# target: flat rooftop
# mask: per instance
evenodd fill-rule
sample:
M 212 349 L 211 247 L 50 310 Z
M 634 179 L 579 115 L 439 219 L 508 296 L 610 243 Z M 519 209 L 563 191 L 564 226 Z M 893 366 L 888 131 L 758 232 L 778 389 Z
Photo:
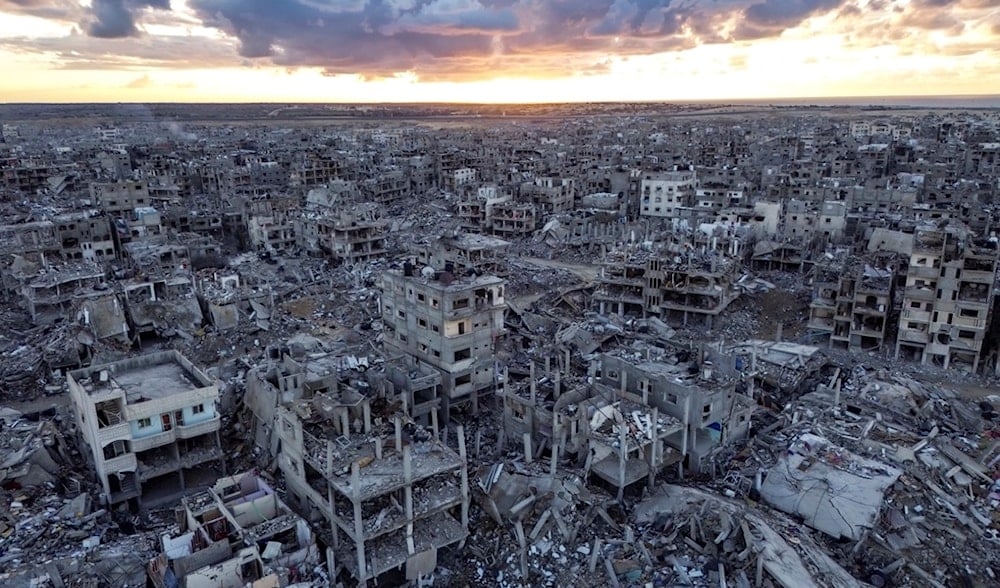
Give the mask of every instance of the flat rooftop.
M 468 289 L 504 284 L 505 280 L 496 276 L 488 275 L 471 277 L 465 276 L 453 276 L 453 280 L 447 283 L 433 277 L 423 277 L 420 268 L 414 268 L 414 275 L 408 277 L 403 275 L 402 269 L 387 269 L 383 275 L 390 275 L 394 278 L 429 286 L 440 291 L 459 292 Z
M 442 242 L 455 248 L 467 250 L 502 249 L 510 246 L 511 242 L 494 236 L 478 234 L 463 233 L 455 237 L 447 238 L 443 238 Z
M 97 394 L 117 389 L 123 391 L 129 404 L 166 397 L 207 387 L 212 385 L 212 381 L 181 355 L 175 351 L 152 354 L 70 372 L 70 377 L 78 383 L 90 394 Z

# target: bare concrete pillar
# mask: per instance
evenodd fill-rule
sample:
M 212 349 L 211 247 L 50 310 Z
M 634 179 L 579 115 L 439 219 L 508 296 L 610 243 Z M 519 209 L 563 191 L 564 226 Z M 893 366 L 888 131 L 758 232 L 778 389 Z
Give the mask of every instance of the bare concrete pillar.
M 340 411 L 341 431 L 341 435 L 349 436 L 351 432 L 350 429 L 350 425 L 348 417 L 348 414 L 346 410 Z
M 649 454 L 649 471 L 650 469 L 648 484 L 650 489 L 654 488 L 656 472 L 660 457 L 658 456 L 660 444 L 658 426 L 658 407 L 653 406 L 652 426 L 651 433 L 652 437 L 652 441 Z
M 375 454 L 377 459 L 381 460 L 382 458 L 383 449 L 382 445 L 382 441 L 381 437 L 375 437 Z
M 352 495 L 354 527 L 355 537 L 362 538 L 364 533 L 363 526 L 362 507 L 360 495 L 360 470 L 358 462 L 356 460 L 351 467 L 351 489 Z M 368 578 L 368 573 L 366 561 L 364 541 L 360 540 L 355 542 L 358 570 L 358 578 L 363 584 Z
M 625 424 L 623 423 L 618 425 L 619 435 L 619 447 L 618 488 L 617 499 L 620 503 L 623 499 L 623 495 L 625 483 L 626 462 L 627 452 L 627 430 Z
M 527 464 L 531 464 L 533 461 L 533 456 L 531 434 L 527 432 L 523 434 L 523 442 L 525 458 Z
M 529 370 L 530 392 L 531 401 L 532 405 L 535 405 L 536 395 L 536 381 L 535 366 L 534 361 L 529 361 Z
M 407 553 L 411 555 L 415 552 L 415 548 L 413 536 L 413 507 L 412 484 L 412 465 L 411 446 L 408 445 L 403 448 L 403 466 L 404 488 L 404 509 L 407 522 L 406 529 L 406 533 Z
M 559 450 L 558 449 L 558 437 L 555 435 L 553 435 L 553 446 L 550 451 L 550 476 L 554 481 L 556 476 L 558 459 Z
M 365 400 L 362 407 L 363 411 L 364 431 L 366 434 L 370 434 L 371 430 L 371 410 L 370 403 L 366 400 Z
M 330 522 L 332 542 L 333 542 L 332 548 L 340 548 L 340 542 L 339 529 L 336 521 L 331 518 Z M 335 504 L 333 486 L 327 483 L 327 491 L 329 504 L 331 505 Z
M 464 427 L 460 424 L 457 429 L 458 441 L 458 449 L 462 464 L 461 469 L 461 494 L 462 498 L 461 511 L 461 519 L 463 528 L 468 529 L 469 509 L 470 505 L 469 500 L 469 488 L 467 458 L 467 451 L 465 441 Z
M 325 461 L 326 475 L 327 477 L 332 476 L 332 464 L 334 452 L 333 445 L 333 440 L 328 439 L 326 443 L 326 450 Z
M 326 561 L 327 573 L 329 578 L 336 578 L 336 558 L 334 549 L 330 547 L 327 547 L 325 555 L 326 555 Z
M 396 451 L 402 451 L 401 424 L 399 418 L 395 416 L 394 421 L 394 431 L 395 447 Z

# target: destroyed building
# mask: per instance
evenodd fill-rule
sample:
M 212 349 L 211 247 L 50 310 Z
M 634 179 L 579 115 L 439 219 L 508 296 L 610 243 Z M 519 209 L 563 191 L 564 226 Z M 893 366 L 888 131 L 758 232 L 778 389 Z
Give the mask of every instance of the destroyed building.
M 1000 448 L 996 295 L 1000 115 L 990 109 L 769 105 L 727 106 L 593 103 L 562 105 L 147 105 L 140 114 L 127 107 L 1 105 L 4 141 L 0 142 L 0 352 L 0 440 L 0 585 L 21 588 L 151 584 L 159 588 L 359 586 L 783 586 L 993 586 L 1000 571 Z M 86 124 L 52 123 L 52 112 L 86 120 Z
M 453 265 L 448 264 L 442 272 L 427 266 L 418 270 L 411 262 L 405 262 L 402 269 L 389 269 L 382 274 L 380 307 L 384 326 L 384 344 L 389 355 L 409 355 L 439 371 L 442 378 L 442 416 L 446 417 L 451 407 L 469 403 L 476 412 L 480 397 L 492 395 L 496 385 L 495 350 L 496 340 L 504 331 L 504 313 L 506 306 L 504 295 L 505 280 L 493 276 L 455 275 Z
M 174 499 L 186 490 L 214 481 L 216 473 L 226 469 L 219 436 L 220 418 L 217 412 L 218 390 L 216 384 L 180 353 L 167 351 L 73 371 L 66 375 L 81 450 L 92 463 L 106 501 L 111 506 L 128 503 L 134 510 Z
M 635 315 L 641 317 L 656 316 L 667 322 L 687 325 L 689 320 L 696 321 L 711 328 L 714 317 L 718 316 L 739 295 L 734 286 L 738 265 L 734 260 L 715 252 L 701 253 L 663 251 L 659 253 L 635 249 L 609 252 L 603 261 L 601 274 L 598 279 L 599 286 L 594 296 L 601 314 Z
M 676 420 L 681 426 L 673 428 L 663 441 L 676 451 L 682 467 L 698 472 L 703 470 L 712 454 L 725 444 L 748 435 L 754 404 L 752 399 L 736 391 L 736 374 L 735 359 L 705 348 L 698 353 L 680 352 L 661 361 L 647 361 L 643 358 L 634 359 L 625 354 L 620 356 L 605 354 L 598 359 L 596 378 L 603 384 L 642 399 L 642 404 L 656 409 L 658 413 Z
M 975 240 L 953 231 L 932 229 L 918 229 L 915 233 L 902 304 L 903 308 L 896 345 L 896 355 L 910 357 L 923 363 L 935 363 L 946 368 L 953 364 L 960 364 L 973 371 L 978 370 L 984 338 L 991 321 L 1000 249 L 995 239 Z
M 161 536 L 161 553 L 148 563 L 148 573 L 153 586 L 160 588 L 171 586 L 190 588 L 252 584 L 278 586 L 291 584 L 299 574 L 296 570 L 320 563 L 320 555 L 312 532 L 307 523 L 288 508 L 267 482 L 252 471 L 219 479 L 208 490 L 182 498 L 179 511 L 177 534 Z
M 278 463 L 299 509 L 308 512 L 326 546 L 330 569 L 344 569 L 360 583 L 394 571 L 407 580 L 415 580 L 434 571 L 439 551 L 463 540 L 468 534 L 469 491 L 463 428 L 457 427 L 458 452 L 444 443 L 443 430 L 428 430 L 398 415 L 387 418 L 373 414 L 365 397 L 337 392 L 323 393 L 278 409 L 275 425 L 283 448 Z

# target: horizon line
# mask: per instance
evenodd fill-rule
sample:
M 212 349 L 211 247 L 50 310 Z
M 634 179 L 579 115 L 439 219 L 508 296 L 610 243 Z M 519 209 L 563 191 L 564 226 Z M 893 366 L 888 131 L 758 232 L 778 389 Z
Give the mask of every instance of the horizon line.
M 798 97 L 790 96 L 713 98 L 617 100 L 573 100 L 514 102 L 452 101 L 401 101 L 391 100 L 358 102 L 333 100 L 273 101 L 212 100 L 198 101 L 156 100 L 132 101 L 36 101 L 0 102 L 0 106 L 58 106 L 81 105 L 210 105 L 228 104 L 237 105 L 342 105 L 346 106 L 367 105 L 450 105 L 477 106 L 509 106 L 642 104 L 646 105 L 729 104 L 772 102 L 793 102 L 824 101 L 826 106 L 836 106 L 838 101 L 893 100 L 967 100 L 1000 99 L 1000 92 L 979 94 L 899 94 L 877 95 L 813 96 Z M 856 107 L 860 104 L 849 104 Z

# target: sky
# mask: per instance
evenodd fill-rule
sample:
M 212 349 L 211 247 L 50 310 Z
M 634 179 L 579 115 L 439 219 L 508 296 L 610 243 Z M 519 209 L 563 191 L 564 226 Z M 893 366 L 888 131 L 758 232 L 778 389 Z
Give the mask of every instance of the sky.
M 517 102 L 725 100 L 775 98 L 1000 94 L 1000 0 L 0 0 L 0 102 Z

